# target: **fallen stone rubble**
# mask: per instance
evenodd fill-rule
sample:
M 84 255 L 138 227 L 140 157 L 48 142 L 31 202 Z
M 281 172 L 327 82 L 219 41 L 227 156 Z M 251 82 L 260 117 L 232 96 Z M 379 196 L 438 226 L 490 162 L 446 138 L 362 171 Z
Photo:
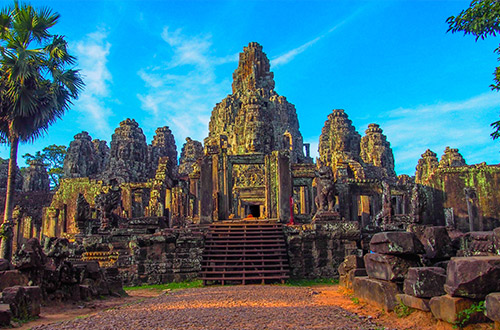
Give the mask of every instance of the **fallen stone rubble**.
M 495 322 L 496 329 L 500 327 L 500 227 L 490 232 L 480 232 L 458 233 L 445 227 L 427 226 L 410 226 L 406 232 L 385 232 L 374 234 L 370 242 L 370 253 L 364 255 L 363 260 L 358 256 L 347 256 L 339 268 L 340 284 L 353 289 L 356 296 L 388 311 L 394 310 L 398 305 L 403 304 L 414 309 L 430 312 L 436 319 L 456 325 L 464 323 L 464 314 L 470 316 L 468 323 L 474 323 L 491 321 Z
M 69 253 L 68 248 L 69 242 L 65 239 L 53 239 L 48 242 L 45 252 L 38 240 L 33 238 L 27 241 L 15 256 L 12 263 L 0 258 L 0 327 L 10 326 L 12 319 L 25 320 L 38 316 L 40 312 L 40 305 L 55 302 L 88 300 L 109 295 L 121 295 L 125 294 L 122 286 L 122 282 L 117 269 L 113 267 L 102 269 L 97 262 L 72 262 L 68 260 Z

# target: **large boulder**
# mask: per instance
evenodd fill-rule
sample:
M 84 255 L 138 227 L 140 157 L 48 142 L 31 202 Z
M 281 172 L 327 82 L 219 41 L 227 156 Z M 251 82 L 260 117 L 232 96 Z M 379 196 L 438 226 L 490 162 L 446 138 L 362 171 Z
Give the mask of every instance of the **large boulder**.
M 496 322 L 500 322 L 500 292 L 495 292 L 497 293 L 492 293 L 486 296 L 485 302 L 486 312 L 487 317 L 492 320 Z
M 413 268 L 409 268 L 407 275 L 404 281 L 404 290 L 405 294 L 421 298 L 431 298 L 435 296 L 439 296 L 445 294 L 444 287 L 446 280 L 446 273 L 444 269 L 439 267 L 417 267 Z
M 500 292 L 500 256 L 487 256 L 483 257 L 453 257 L 448 265 L 447 274 L 447 278 L 445 286 L 445 291 L 455 297 L 465 297 L 473 299 L 484 299 L 490 292 Z
M 369 277 L 355 277 L 353 283 L 354 295 L 388 311 L 392 311 L 398 303 L 396 296 L 399 292 L 397 284 L 392 282 L 368 278 Z
M 5 289 L 2 293 L 2 299 L 4 303 L 9 304 L 13 317 L 23 320 L 32 317 L 40 315 L 40 309 L 42 296 L 40 287 L 34 286 L 13 286 Z
M 371 278 L 379 279 L 389 281 L 403 281 L 407 272 L 410 267 L 416 267 L 421 266 L 417 260 L 403 258 L 398 256 L 373 253 L 364 255 L 364 260 L 367 274 Z
M 381 232 L 383 233 L 378 233 L 373 236 L 370 242 L 370 250 L 376 253 L 396 255 L 419 254 L 425 253 L 423 246 L 414 233 L 410 232 Z

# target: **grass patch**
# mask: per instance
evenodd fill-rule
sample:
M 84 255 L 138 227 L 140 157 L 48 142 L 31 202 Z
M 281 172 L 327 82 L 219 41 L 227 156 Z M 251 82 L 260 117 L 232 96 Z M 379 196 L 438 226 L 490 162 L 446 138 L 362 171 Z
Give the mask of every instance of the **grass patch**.
M 359 298 L 355 297 L 351 297 L 351 302 L 352 300 L 353 304 L 357 304 L 356 305 L 360 304 L 360 302 Z
M 327 285 L 334 285 L 339 283 L 338 279 L 324 278 L 320 278 L 322 279 L 290 279 L 286 281 L 285 285 L 290 286 L 297 286 L 302 287 L 306 286 Z
M 190 288 L 198 288 L 203 286 L 202 280 L 195 280 L 193 281 L 175 282 L 163 284 L 141 285 L 141 286 L 124 287 L 125 292 L 126 291 L 139 290 L 145 289 L 161 291 L 171 289 L 169 290 L 174 290 Z

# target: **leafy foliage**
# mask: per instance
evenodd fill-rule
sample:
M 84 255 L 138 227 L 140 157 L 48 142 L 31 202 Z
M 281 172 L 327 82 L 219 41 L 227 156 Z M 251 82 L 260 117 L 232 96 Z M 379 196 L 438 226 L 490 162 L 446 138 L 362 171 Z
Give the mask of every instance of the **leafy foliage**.
M 496 35 L 500 33 L 500 2 L 496 0 L 473 0 L 468 9 L 461 11 L 459 15 L 449 17 L 447 20 L 449 27 L 448 31 L 455 32 L 463 31 L 465 35 L 470 34 L 476 36 L 476 41 L 479 39 L 484 39 L 489 36 L 495 37 Z M 500 66 L 498 66 L 493 73 L 495 83 L 489 86 L 494 90 L 499 91 L 500 89 Z M 494 132 L 490 134 L 494 140 L 500 138 L 500 121 L 496 121 L 491 124 L 494 130 Z M 500 46 L 493 51 L 499 55 L 498 60 L 500 63 Z
M 33 161 L 38 161 L 44 164 L 48 171 L 50 183 L 52 189 L 57 189 L 59 186 L 59 180 L 63 173 L 63 166 L 65 157 L 67 153 L 66 146 L 59 145 L 50 145 L 42 150 L 42 152 L 38 151 L 33 155 L 28 153 L 22 156 L 26 161 L 28 165 Z
M 397 317 L 399 318 L 403 318 L 408 316 L 414 312 L 414 309 L 408 306 L 402 302 L 400 301 L 398 305 L 395 306 L 394 311 Z
M 66 68 L 74 65 L 77 60 L 67 52 L 67 43 L 62 36 L 50 34 L 49 30 L 58 22 L 60 15 L 47 8 L 36 9 L 30 5 L 20 3 L 14 0 L 14 4 L 0 11 L 0 136 L 7 140 L 11 150 L 10 154 L 9 169 L 3 226 L 12 226 L 13 199 L 15 182 L 14 170 L 17 166 L 17 154 L 19 142 L 31 142 L 43 135 L 56 120 L 62 117 L 66 110 L 70 107 L 72 100 L 77 98 L 84 85 L 78 70 Z M 0 247 L 0 257 L 10 260 L 12 244 L 11 240 L 2 240 Z
M 486 309 L 485 305 L 485 301 L 481 301 L 477 303 L 472 305 L 469 308 L 462 311 L 457 314 L 457 320 L 454 325 L 454 328 L 461 328 L 465 326 L 470 320 L 473 315 L 477 313 L 484 313 Z

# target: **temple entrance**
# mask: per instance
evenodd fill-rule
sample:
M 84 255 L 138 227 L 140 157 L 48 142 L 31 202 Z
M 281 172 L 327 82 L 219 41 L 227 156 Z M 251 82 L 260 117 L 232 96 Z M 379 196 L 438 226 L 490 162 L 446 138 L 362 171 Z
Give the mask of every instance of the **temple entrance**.
M 255 218 L 260 218 L 260 206 L 258 205 L 249 205 L 249 213 Z

